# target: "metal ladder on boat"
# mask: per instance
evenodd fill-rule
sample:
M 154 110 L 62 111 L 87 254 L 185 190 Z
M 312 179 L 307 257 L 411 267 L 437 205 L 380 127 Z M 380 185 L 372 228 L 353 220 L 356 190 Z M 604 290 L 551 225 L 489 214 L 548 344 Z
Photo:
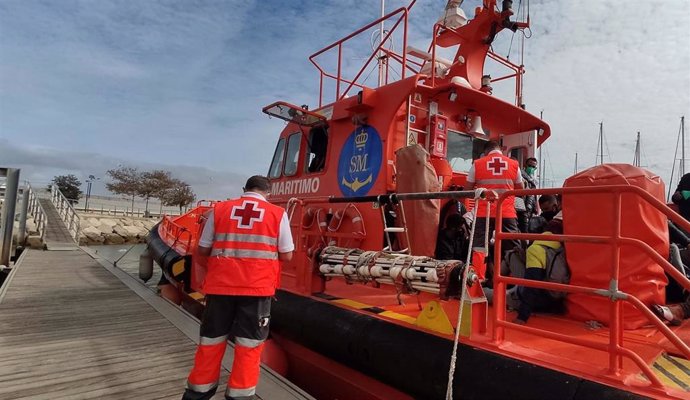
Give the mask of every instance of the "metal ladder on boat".
M 384 229 L 383 230 L 387 245 L 387 246 L 382 249 L 387 252 L 399 254 L 410 254 L 408 229 L 407 227 L 403 203 L 401 199 L 397 204 L 398 208 L 398 211 L 394 210 L 387 204 L 380 204 L 380 209 L 381 211 Z M 403 249 L 397 250 L 393 250 L 391 234 L 404 234 L 405 242 L 408 246 Z M 399 214 L 401 226 L 388 226 L 386 212 L 394 212 L 397 220 Z M 400 239 L 396 242 L 400 243 Z
M 418 143 L 419 135 L 420 133 L 425 135 L 426 138 L 425 149 L 428 149 L 429 145 L 428 140 L 429 140 L 428 129 L 420 129 L 412 127 L 410 118 L 415 114 L 411 113 L 412 109 L 417 109 L 426 112 L 428 117 L 430 110 L 421 106 L 413 105 L 412 95 L 409 95 L 407 101 L 406 131 L 406 144 L 409 145 Z

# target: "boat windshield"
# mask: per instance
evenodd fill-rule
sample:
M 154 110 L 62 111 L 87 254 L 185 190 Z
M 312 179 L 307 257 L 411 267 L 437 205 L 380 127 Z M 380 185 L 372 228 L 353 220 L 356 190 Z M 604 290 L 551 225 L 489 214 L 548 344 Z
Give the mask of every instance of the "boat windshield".
M 477 139 L 457 131 L 449 130 L 448 135 L 447 158 L 454 172 L 468 172 L 472 164 L 473 160 L 479 158 L 486 142 L 485 140 Z

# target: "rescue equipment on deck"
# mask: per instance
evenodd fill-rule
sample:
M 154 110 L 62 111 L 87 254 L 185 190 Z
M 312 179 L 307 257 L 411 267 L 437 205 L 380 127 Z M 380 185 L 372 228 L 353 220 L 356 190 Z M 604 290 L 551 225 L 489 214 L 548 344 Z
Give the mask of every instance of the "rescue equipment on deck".
M 610 245 L 607 250 L 595 244 L 567 242 L 565 246 L 567 259 L 572 275 L 570 283 L 577 286 L 604 287 L 614 284 L 622 291 L 636 296 L 645 304 L 665 304 L 665 288 L 668 282 L 662 267 L 642 251 L 630 245 L 619 245 L 620 273 L 618 282 L 609 282 L 610 267 L 615 261 Z M 569 235 L 611 235 L 614 230 L 615 194 L 596 193 L 592 194 L 570 194 L 563 197 L 564 232 Z M 666 216 L 638 196 L 622 195 L 620 202 L 620 231 L 623 236 L 639 240 L 647 244 L 666 260 L 669 253 L 668 225 Z M 664 201 L 664 185 L 659 177 L 646 170 L 625 164 L 607 164 L 591 168 L 569 178 L 564 182 L 564 187 L 586 187 L 608 185 L 627 185 L 640 187 L 661 201 Z M 609 301 L 603 297 L 595 297 L 577 293 L 573 293 L 566 297 L 568 316 L 582 321 L 595 320 L 609 325 Z M 649 323 L 648 319 L 631 305 L 623 303 L 626 316 L 623 323 L 625 329 L 636 329 Z
M 385 284 L 394 285 L 405 293 L 413 293 L 417 291 L 439 294 L 441 298 L 446 298 L 458 293 L 458 277 L 464 264 L 457 260 L 436 260 L 432 258 L 423 256 L 415 256 L 378 251 L 366 251 L 359 249 L 330 246 L 323 249 L 319 257 L 321 262 L 319 270 L 325 277 L 343 277 L 349 282 Z

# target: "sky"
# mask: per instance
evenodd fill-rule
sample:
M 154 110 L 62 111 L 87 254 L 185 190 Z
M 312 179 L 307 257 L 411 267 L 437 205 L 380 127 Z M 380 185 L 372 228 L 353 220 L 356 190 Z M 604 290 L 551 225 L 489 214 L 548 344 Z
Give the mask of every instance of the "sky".
M 83 181 L 89 174 L 101 178 L 93 187 L 94 194 L 105 194 L 106 170 L 128 165 L 144 170 L 164 167 L 191 185 L 199 198 L 224 198 L 238 194 L 246 176 L 266 173 L 283 122 L 263 115 L 260 108 L 278 100 L 315 107 L 318 103 L 318 75 L 307 56 L 378 17 L 381 0 L 324 0 L 292 1 L 256 0 L 192 1 L 116 0 L 77 1 L 0 0 L 0 166 L 22 167 L 22 178 L 43 185 L 59 174 L 74 174 Z M 558 185 L 573 172 L 576 152 L 581 170 L 595 163 L 599 122 L 603 121 L 607 145 L 607 161 L 632 163 L 637 130 L 641 132 L 644 166 L 669 181 L 681 115 L 690 118 L 690 0 L 622 1 L 602 0 L 560 1 L 532 0 L 529 5 L 532 35 L 525 42 L 524 100 L 528 110 L 537 115 L 541 110 L 553 133 L 544 150 L 547 183 Z M 443 12 L 445 0 L 418 0 L 411 13 L 410 43 L 426 49 L 433 24 Z M 519 60 L 520 35 L 502 31 L 492 47 L 498 53 Z M 344 50 L 345 71 L 354 72 L 369 54 L 366 46 Z M 479 0 L 466 0 L 462 6 L 470 19 Z M 387 13 L 408 3 L 398 0 L 387 0 Z M 496 84 L 496 96 L 510 92 L 509 87 Z M 374 76 L 366 84 L 375 85 Z

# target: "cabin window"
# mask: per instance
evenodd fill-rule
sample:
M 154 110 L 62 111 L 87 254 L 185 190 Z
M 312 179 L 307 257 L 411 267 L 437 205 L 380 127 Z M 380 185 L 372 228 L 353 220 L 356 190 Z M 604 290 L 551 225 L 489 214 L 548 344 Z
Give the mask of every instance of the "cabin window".
M 288 140 L 285 165 L 283 171 L 285 176 L 293 176 L 297 171 L 297 166 L 299 157 L 299 153 L 301 138 L 301 133 L 295 133 L 289 136 Z
M 307 154 L 307 158 L 305 164 L 305 171 L 311 173 L 323 171 L 325 166 L 328 141 L 328 126 L 320 126 L 319 127 L 315 127 L 310 130 L 309 135 Z
M 486 142 L 485 140 L 477 139 L 453 130 L 449 130 L 448 135 L 447 158 L 454 172 L 467 172 L 471 167 L 474 160 L 480 157 Z
M 274 154 L 269 172 L 269 178 L 276 178 L 280 177 L 281 172 L 283 164 L 284 157 L 285 143 L 285 139 L 281 138 L 278 143 Z

